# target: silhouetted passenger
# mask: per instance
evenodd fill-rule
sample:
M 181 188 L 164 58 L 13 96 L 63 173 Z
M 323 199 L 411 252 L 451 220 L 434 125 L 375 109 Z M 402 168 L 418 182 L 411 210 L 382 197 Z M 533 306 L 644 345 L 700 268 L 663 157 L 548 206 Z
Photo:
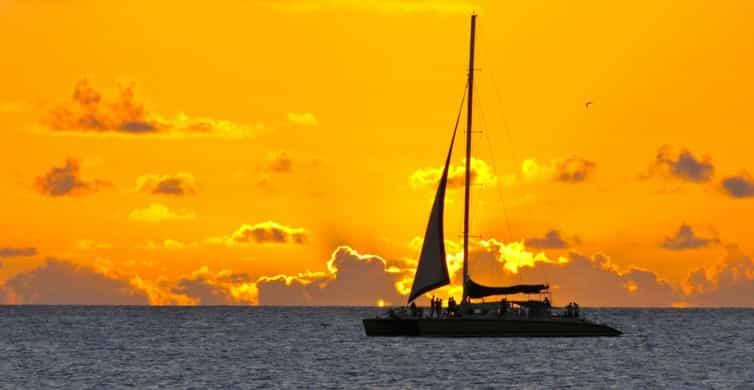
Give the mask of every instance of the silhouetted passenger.
M 543 301 L 544 304 L 547 309 L 551 308 L 551 304 L 548 298 L 546 296 Z

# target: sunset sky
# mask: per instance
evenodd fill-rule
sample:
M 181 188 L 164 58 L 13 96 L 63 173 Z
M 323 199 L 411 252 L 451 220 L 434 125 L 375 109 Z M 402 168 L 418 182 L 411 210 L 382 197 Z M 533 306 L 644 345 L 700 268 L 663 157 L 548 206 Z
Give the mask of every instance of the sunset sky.
M 256 1 L 0 1 L 0 131 L 5 145 L 0 166 L 0 303 L 404 305 L 465 83 L 470 13 L 479 13 L 474 137 L 471 275 L 486 283 L 549 282 L 557 305 L 573 300 L 593 306 L 754 306 L 754 136 L 754 1 L 592 1 L 566 2 L 342 0 Z M 446 239 L 454 286 L 439 293 L 459 295 L 460 238 L 462 227 L 463 136 L 457 138 L 447 200 Z

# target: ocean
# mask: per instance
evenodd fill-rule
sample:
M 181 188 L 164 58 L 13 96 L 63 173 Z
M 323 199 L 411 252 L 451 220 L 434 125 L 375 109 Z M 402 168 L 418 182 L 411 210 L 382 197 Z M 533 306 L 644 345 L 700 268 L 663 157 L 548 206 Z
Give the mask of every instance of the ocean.
M 518 388 L 542 389 L 563 388 L 704 388 L 754 389 L 754 309 L 583 309 L 588 318 L 614 326 L 625 333 L 617 338 L 366 338 L 360 319 L 376 315 L 382 308 L 306 307 L 92 307 L 70 306 L 0 306 L 0 389 L 71 388 L 203 389 L 224 388 Z

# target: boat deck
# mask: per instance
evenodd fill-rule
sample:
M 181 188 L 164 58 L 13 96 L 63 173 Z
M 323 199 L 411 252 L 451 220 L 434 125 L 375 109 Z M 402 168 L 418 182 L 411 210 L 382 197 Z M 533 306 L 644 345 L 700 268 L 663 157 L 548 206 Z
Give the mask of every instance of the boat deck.
M 573 319 L 561 318 L 541 319 L 473 317 L 461 317 L 457 318 L 385 318 L 363 319 L 364 326 L 367 336 L 419 336 L 442 337 L 577 337 L 620 336 L 621 332 L 606 325 L 594 323 L 583 319 Z

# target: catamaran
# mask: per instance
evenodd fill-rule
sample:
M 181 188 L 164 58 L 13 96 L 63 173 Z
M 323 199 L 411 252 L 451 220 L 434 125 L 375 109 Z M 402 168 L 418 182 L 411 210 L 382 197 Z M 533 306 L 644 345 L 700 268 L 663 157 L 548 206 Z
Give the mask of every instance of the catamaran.
M 476 282 L 469 276 L 469 223 L 472 120 L 473 107 L 475 35 L 477 14 L 471 15 L 471 32 L 466 94 L 466 131 L 463 246 L 463 287 L 462 298 L 460 304 L 450 303 L 446 310 L 433 303 L 430 313 L 416 307 L 414 301 L 421 296 L 450 283 L 446 257 L 444 237 L 444 207 L 449 168 L 460 117 L 459 113 L 431 211 L 411 291 L 408 297 L 409 307 L 390 309 L 385 313 L 363 320 L 365 331 L 368 336 L 441 336 L 448 337 L 471 336 L 475 337 L 488 336 L 502 337 L 507 336 L 617 336 L 622 334 L 619 330 L 587 320 L 582 315 L 577 304 L 569 303 L 567 307 L 558 309 L 551 306 L 548 284 L 525 284 L 510 286 L 487 286 Z M 478 301 L 492 296 L 505 298 L 490 302 Z M 526 299 L 507 299 L 508 296 L 520 296 L 526 294 Z M 531 294 L 538 299 L 530 299 Z

